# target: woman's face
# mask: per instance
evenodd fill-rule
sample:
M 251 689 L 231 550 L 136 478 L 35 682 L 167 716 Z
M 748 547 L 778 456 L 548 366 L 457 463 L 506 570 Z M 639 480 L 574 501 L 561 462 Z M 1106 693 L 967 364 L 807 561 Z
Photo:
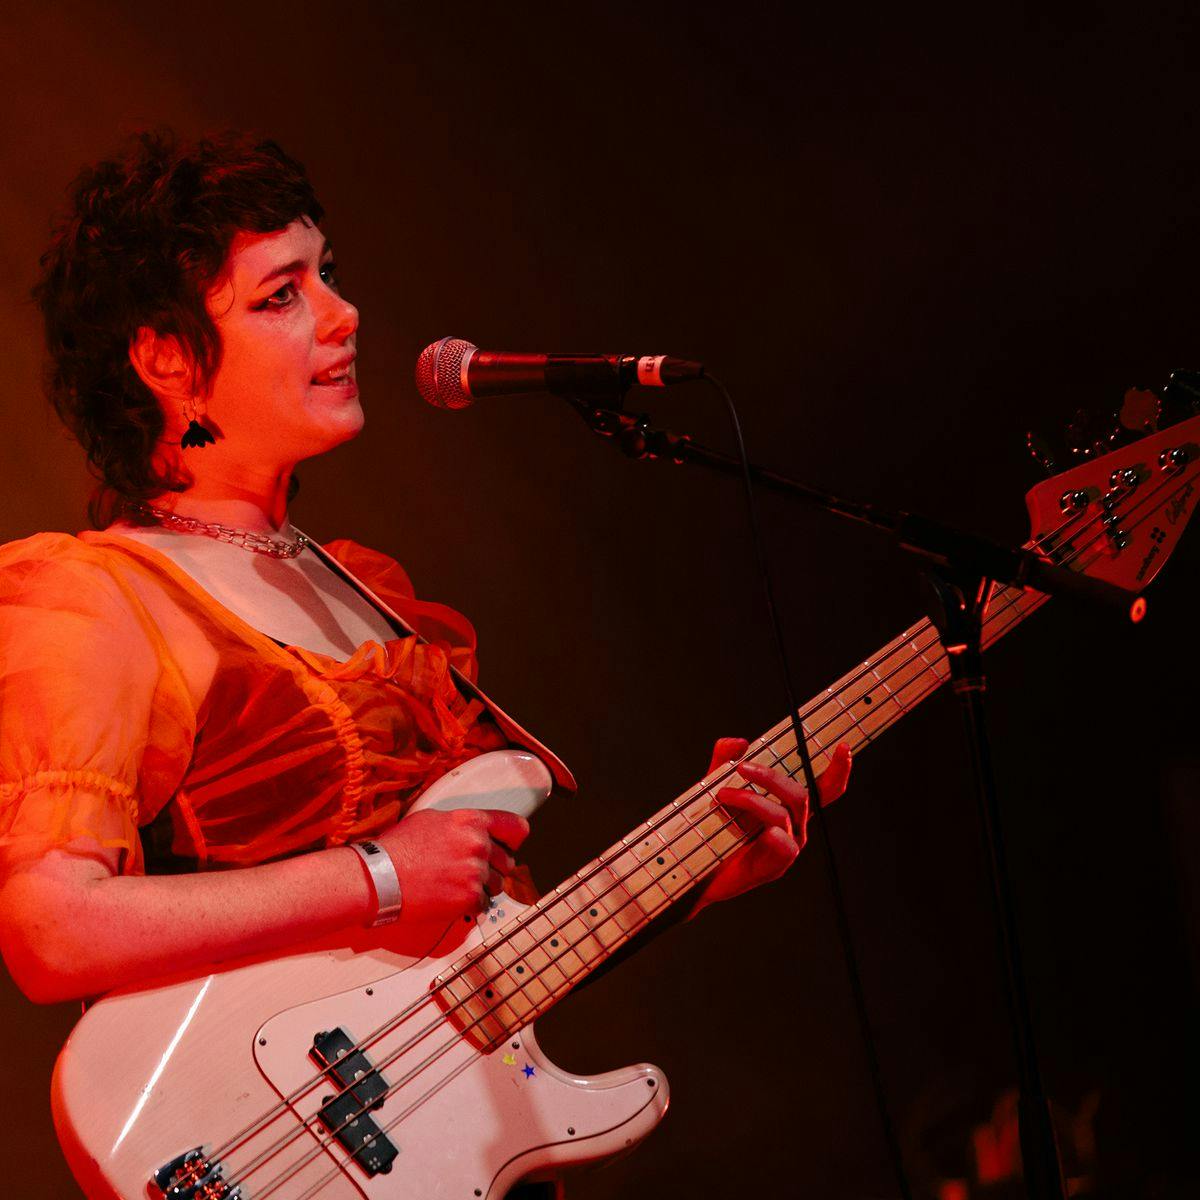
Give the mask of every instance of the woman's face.
M 242 232 L 235 237 L 222 279 L 208 294 L 205 302 L 221 337 L 222 355 L 205 404 L 209 423 L 220 431 L 222 449 L 261 468 L 291 464 L 326 451 L 358 434 L 365 420 L 358 398 L 354 362 L 358 311 L 339 294 L 332 254 L 319 229 L 304 217 L 276 232 L 261 234 Z

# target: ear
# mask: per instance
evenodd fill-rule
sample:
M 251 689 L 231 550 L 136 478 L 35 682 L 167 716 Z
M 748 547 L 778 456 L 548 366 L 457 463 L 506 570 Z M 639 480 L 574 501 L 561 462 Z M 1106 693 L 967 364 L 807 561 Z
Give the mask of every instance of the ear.
M 180 405 L 194 396 L 192 365 L 178 338 L 168 334 L 160 334 L 145 325 L 138 329 L 129 346 L 129 358 L 137 374 L 154 395 L 162 401 Z

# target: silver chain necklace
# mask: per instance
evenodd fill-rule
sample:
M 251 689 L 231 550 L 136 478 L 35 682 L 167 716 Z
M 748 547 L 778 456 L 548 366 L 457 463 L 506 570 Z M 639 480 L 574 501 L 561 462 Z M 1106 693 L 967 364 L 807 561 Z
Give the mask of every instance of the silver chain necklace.
M 233 528 L 214 522 L 207 522 L 162 510 L 146 503 L 135 503 L 127 506 L 130 511 L 153 518 L 160 525 L 183 532 L 207 536 L 243 549 L 282 559 L 296 558 L 311 543 L 306 536 L 298 532 L 294 542 L 277 539 L 255 532 Z

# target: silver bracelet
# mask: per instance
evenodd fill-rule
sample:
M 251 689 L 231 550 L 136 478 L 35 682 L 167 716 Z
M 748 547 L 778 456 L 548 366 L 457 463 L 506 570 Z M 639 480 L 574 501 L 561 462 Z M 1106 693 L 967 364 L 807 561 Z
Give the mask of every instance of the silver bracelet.
M 387 851 L 372 841 L 347 843 L 361 858 L 367 869 L 376 896 L 377 911 L 371 927 L 387 924 L 396 920 L 400 913 L 402 905 L 402 896 L 399 880 L 393 863 Z

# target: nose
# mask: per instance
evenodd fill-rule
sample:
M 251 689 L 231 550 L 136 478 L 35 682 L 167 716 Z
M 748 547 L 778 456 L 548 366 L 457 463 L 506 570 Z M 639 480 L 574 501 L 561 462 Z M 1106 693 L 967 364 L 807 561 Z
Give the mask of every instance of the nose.
M 359 324 L 359 313 L 357 307 L 332 290 L 327 290 L 326 301 L 321 314 L 320 335 L 322 341 L 343 342 L 356 332 Z

